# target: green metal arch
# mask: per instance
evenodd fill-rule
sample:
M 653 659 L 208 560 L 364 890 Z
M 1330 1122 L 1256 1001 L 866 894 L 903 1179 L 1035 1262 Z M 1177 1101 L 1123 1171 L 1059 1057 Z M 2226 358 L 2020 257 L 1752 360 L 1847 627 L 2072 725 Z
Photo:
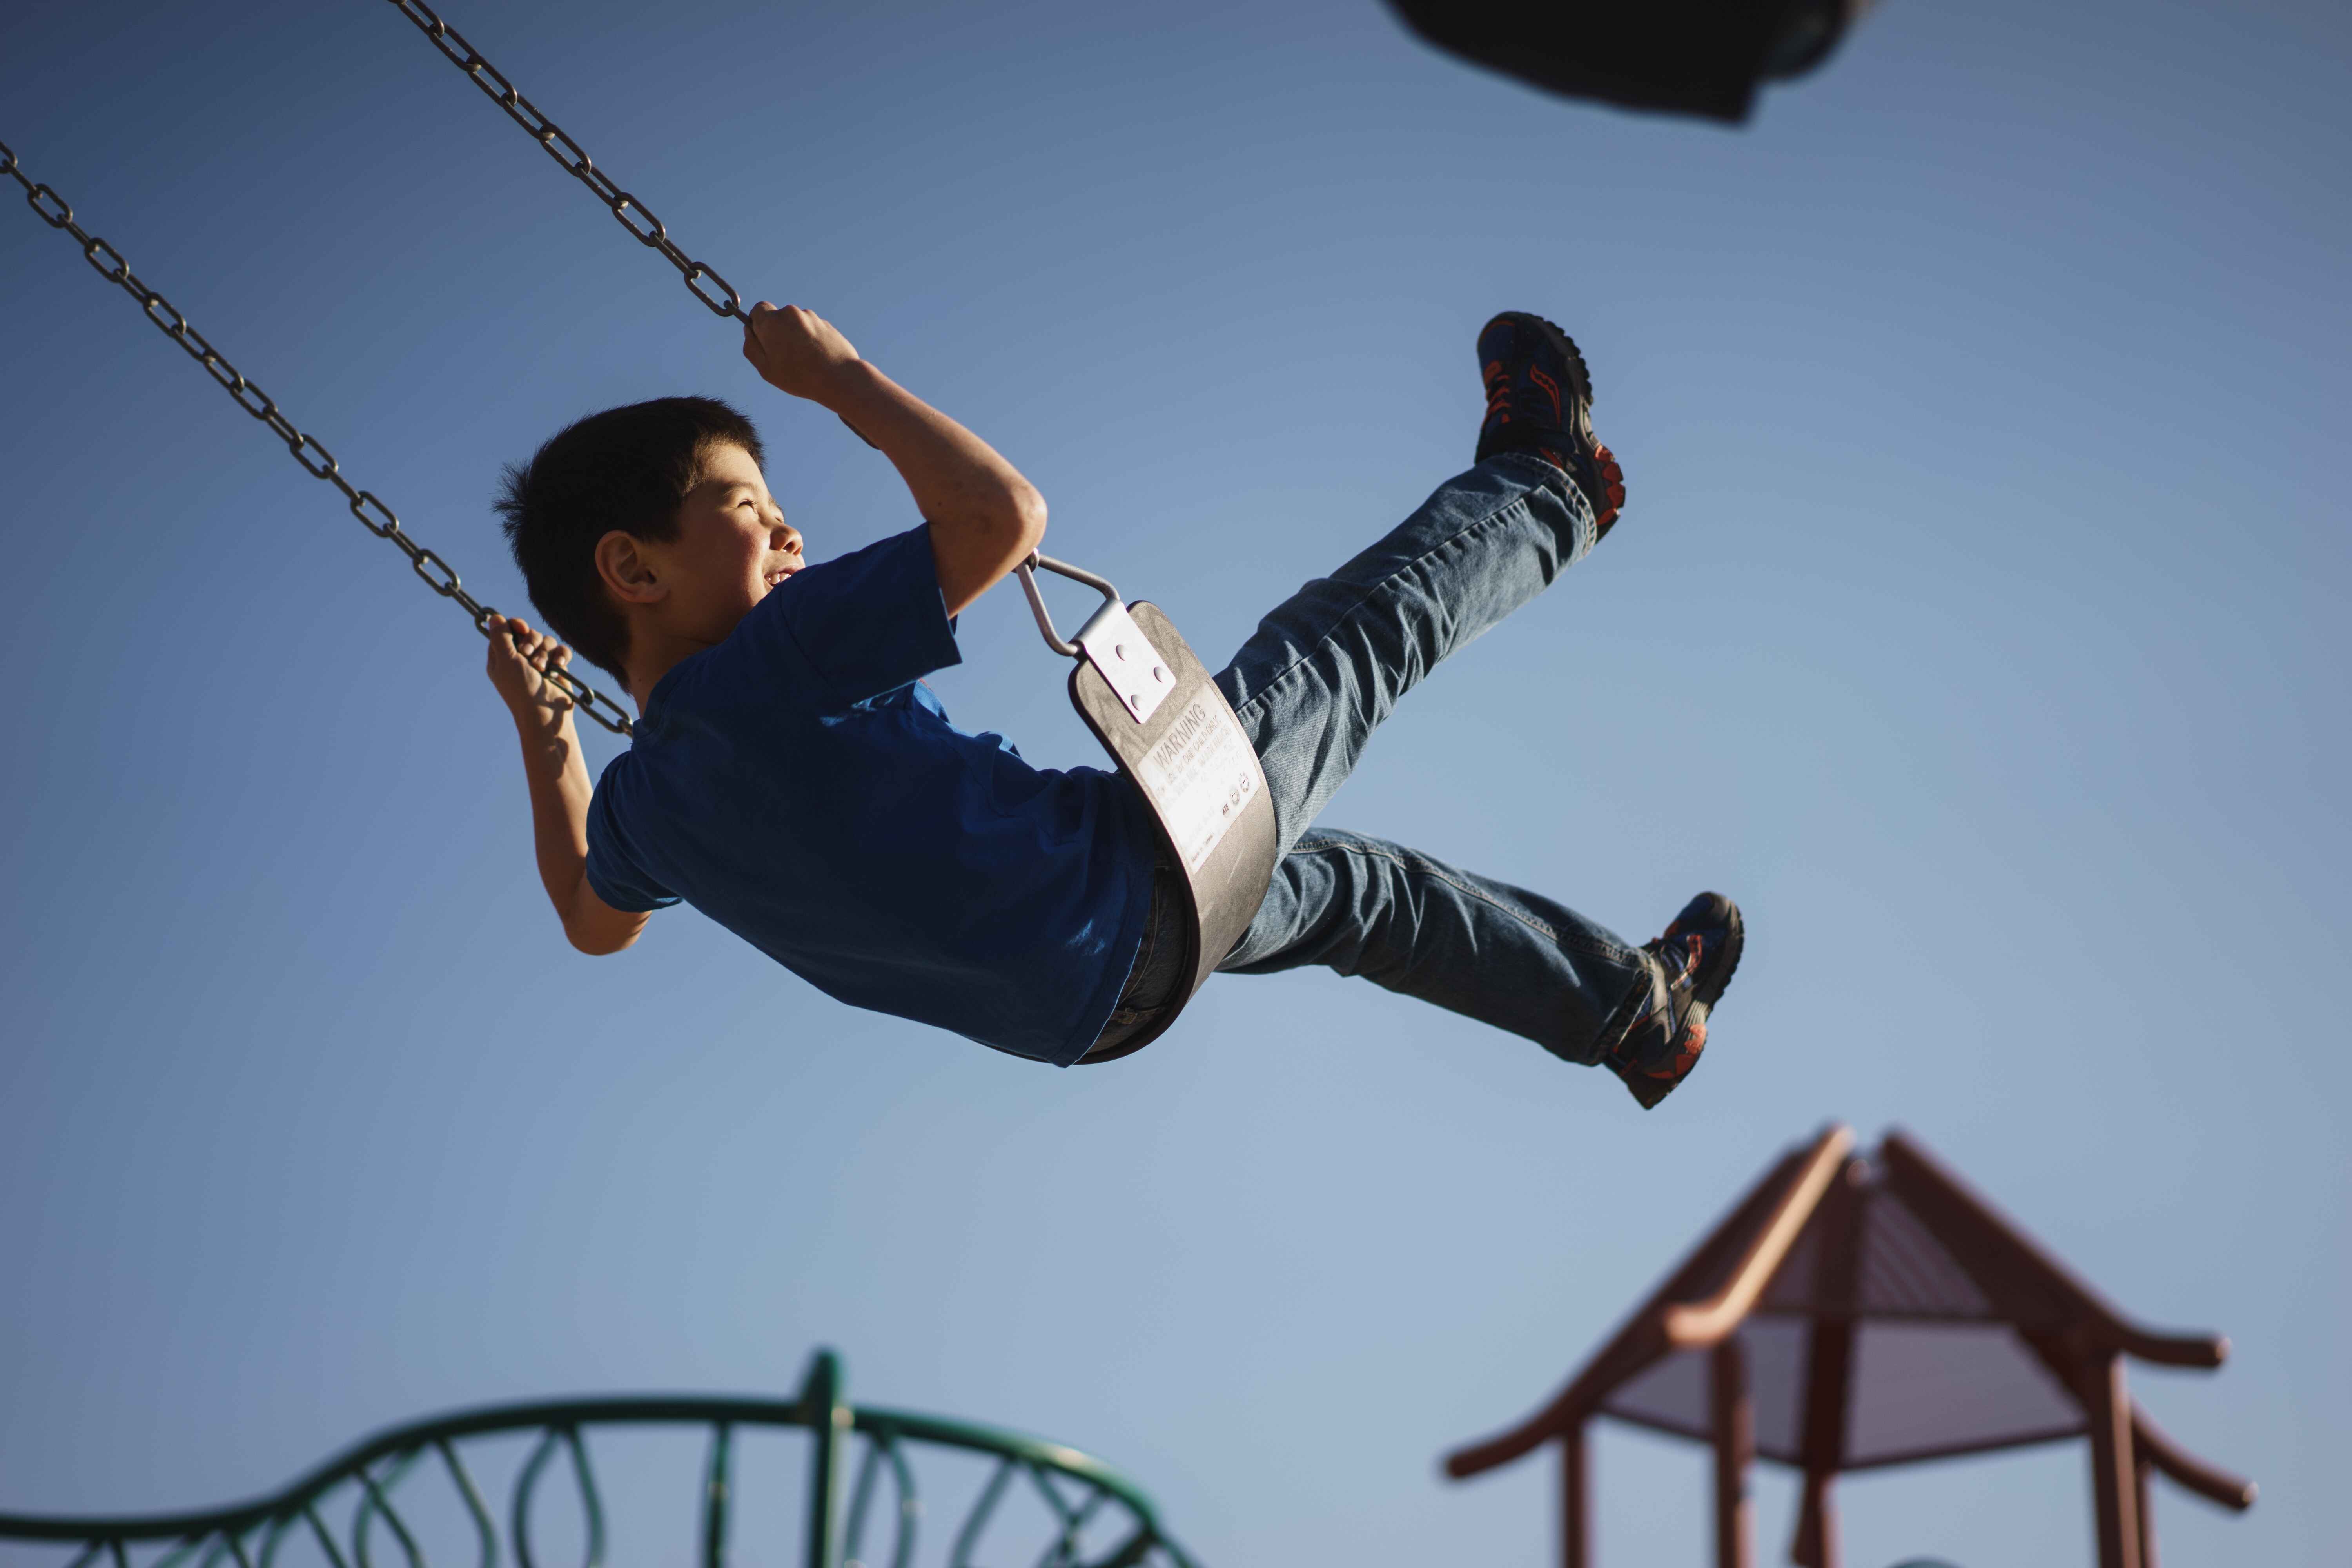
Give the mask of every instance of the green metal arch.
M 795 1399 L 653 1394 L 513 1403 L 457 1411 L 384 1430 L 347 1447 L 273 1494 L 217 1510 L 164 1514 L 69 1517 L 0 1513 L 0 1540 L 82 1544 L 70 1568 L 101 1562 L 127 1565 L 131 1543 L 176 1543 L 151 1565 L 234 1562 L 253 1568 L 270 1563 L 287 1533 L 308 1530 L 331 1562 L 347 1568 L 369 1568 L 373 1528 L 379 1519 L 410 1568 L 424 1562 L 390 1495 L 419 1460 L 439 1460 L 478 1531 L 481 1564 L 498 1562 L 498 1523 L 457 1451 L 464 1439 L 536 1431 L 541 1438 L 515 1481 L 509 1532 L 520 1568 L 533 1568 L 527 1518 L 533 1489 L 550 1464 L 566 1458 L 582 1497 L 592 1568 L 603 1562 L 603 1509 L 581 1432 L 588 1427 L 661 1425 L 703 1426 L 712 1434 L 702 1500 L 699 1558 L 706 1568 L 719 1568 L 726 1557 L 732 1434 L 742 1427 L 796 1427 L 813 1433 L 806 1568 L 840 1568 L 845 1539 L 861 1531 L 883 1477 L 897 1492 L 896 1541 L 887 1561 L 900 1568 L 912 1561 L 916 1491 L 908 1447 L 950 1448 L 995 1458 L 999 1467 L 952 1536 L 951 1565 L 966 1562 L 1006 1490 L 1025 1479 L 1061 1523 L 1061 1534 L 1040 1559 L 1041 1568 L 1128 1568 L 1156 1562 L 1176 1568 L 1198 1567 L 1161 1527 L 1153 1500 L 1121 1471 L 1078 1449 L 1010 1429 L 909 1412 L 850 1405 L 842 1396 L 841 1362 L 831 1351 L 819 1351 Z M 348 1483 L 360 1493 L 346 1554 L 318 1513 L 320 1500 Z M 1079 1531 L 1100 1518 L 1120 1513 L 1128 1525 L 1106 1554 L 1087 1558 L 1077 1549 Z M 853 1434 L 866 1440 L 866 1456 L 844 1512 L 845 1443 Z

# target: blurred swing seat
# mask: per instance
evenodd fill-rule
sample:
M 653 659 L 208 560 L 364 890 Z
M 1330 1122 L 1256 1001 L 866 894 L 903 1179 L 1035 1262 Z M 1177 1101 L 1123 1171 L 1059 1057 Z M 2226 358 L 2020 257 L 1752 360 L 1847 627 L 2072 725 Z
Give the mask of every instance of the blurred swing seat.
M 1444 50 L 1553 92 L 1640 110 L 1686 114 L 1736 122 L 1748 119 L 1761 82 L 1801 76 L 1821 65 L 1874 0 L 1660 0 L 1654 4 L 1598 4 L 1562 0 L 1541 4 L 1507 4 L 1500 0 L 1391 0 L 1411 29 Z

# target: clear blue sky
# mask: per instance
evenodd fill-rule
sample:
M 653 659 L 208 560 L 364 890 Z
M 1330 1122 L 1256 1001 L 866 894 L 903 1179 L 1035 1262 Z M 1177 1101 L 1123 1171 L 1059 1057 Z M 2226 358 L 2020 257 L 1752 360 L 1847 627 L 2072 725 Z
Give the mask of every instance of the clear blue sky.
M 2168 1562 L 2338 1562 L 2352 1436 L 2347 1107 L 2346 516 L 2352 29 L 2340 5 L 1888 5 L 1821 77 L 1770 94 L 1747 131 L 1626 116 L 1545 98 L 1423 51 L 1369 0 L 1259 6 L 617 5 L 459 5 L 450 16 L 699 253 L 752 292 L 820 309 L 880 365 L 997 443 L 1050 497 L 1055 550 L 1164 605 L 1213 660 L 1296 583 L 1342 558 L 1466 460 L 1479 405 L 1470 337 L 1501 306 L 1549 312 L 1585 343 L 1633 502 L 1603 550 L 1408 704 L 1330 816 L 1559 895 L 1639 938 L 1702 885 L 1741 899 L 1753 935 L 1702 1071 L 1658 1112 L 1520 1042 L 1327 974 L 1217 982 L 1171 1037 L 1116 1068 L 1056 1073 L 828 1001 L 688 910 L 617 961 L 571 953 L 534 882 L 513 742 L 472 634 L 49 230 L 0 202 L 11 742 L 1 752 L 0 1508 L 142 1510 L 247 1496 L 373 1426 L 462 1402 L 615 1387 L 787 1391 L 813 1344 L 844 1350 L 856 1395 L 1044 1430 L 1130 1468 L 1207 1563 L 1539 1562 L 1552 1530 L 1543 1468 L 1450 1487 L 1434 1457 L 1530 1409 L 1773 1153 L 1829 1119 L 1908 1126 L 2135 1313 L 2233 1337 L 2218 1375 L 2137 1374 L 2145 1403 L 2188 1446 L 2263 1483 L 2245 1518 L 2160 1493 Z M 497 605 L 523 605 L 486 506 L 499 467 L 582 411 L 688 389 L 740 399 L 770 434 L 774 491 L 822 555 L 914 521 L 892 474 L 831 419 L 762 389 L 719 324 L 383 4 L 26 2 L 0 25 L 0 138 Z M 1849 1485 L 1848 1561 L 2072 1565 L 2090 1551 L 2081 1453 L 2055 1447 Z M 1016 596 L 970 613 L 946 703 L 1054 763 L 1092 756 Z M 1696 1562 L 1706 1526 L 1697 1453 L 1615 1435 L 1600 1445 L 1604 1562 Z M 1765 1560 L 1784 1547 L 1789 1486 L 1761 1479 Z

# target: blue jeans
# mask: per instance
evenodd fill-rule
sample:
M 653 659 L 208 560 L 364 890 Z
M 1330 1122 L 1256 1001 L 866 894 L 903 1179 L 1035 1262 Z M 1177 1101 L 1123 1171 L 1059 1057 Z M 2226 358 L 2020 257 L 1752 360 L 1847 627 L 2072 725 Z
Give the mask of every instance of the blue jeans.
M 1643 955 L 1603 927 L 1542 896 L 1452 867 L 1397 844 L 1313 824 L 1399 699 L 1434 666 L 1531 599 L 1592 547 L 1594 530 L 1590 506 L 1565 474 L 1529 456 L 1501 456 L 1445 483 L 1402 524 L 1328 577 L 1314 580 L 1266 616 L 1217 680 L 1260 756 L 1274 806 L 1282 856 L 1261 910 L 1219 970 L 1256 974 L 1318 963 L 1521 1035 L 1571 1062 L 1596 1063 L 1648 994 L 1650 973 Z M 1171 1002 L 1182 981 L 1175 899 L 1160 897 L 1104 1043 L 1108 1046 Z

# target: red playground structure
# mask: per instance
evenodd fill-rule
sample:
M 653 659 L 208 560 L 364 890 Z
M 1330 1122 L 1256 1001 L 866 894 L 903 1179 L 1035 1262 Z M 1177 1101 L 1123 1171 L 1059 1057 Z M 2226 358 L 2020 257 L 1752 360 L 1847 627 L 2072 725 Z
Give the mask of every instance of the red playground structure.
M 2083 1436 L 2089 1438 L 2098 1568 L 2156 1568 L 2148 1481 L 2152 1471 L 2234 1510 L 2251 1507 L 2255 1488 L 2181 1451 L 2150 1422 L 2126 1389 L 2124 1357 L 2172 1366 L 2217 1368 L 2228 1350 L 2221 1336 L 2159 1332 L 2134 1324 L 1903 1133 L 1889 1131 L 1874 1156 L 1857 1155 L 1850 1129 L 1836 1125 L 1781 1158 L 1546 1407 L 1515 1428 L 1448 1455 L 1447 1474 L 1463 1479 L 1559 1444 L 1563 1568 L 1591 1568 L 1586 1423 L 1599 1415 L 1712 1445 L 1717 1568 L 1751 1568 L 1754 1559 L 1747 1469 L 1755 1458 L 1801 1469 L 1804 1484 L 1790 1560 L 1803 1568 L 1839 1568 L 1832 1484 L 1837 1474 Z

